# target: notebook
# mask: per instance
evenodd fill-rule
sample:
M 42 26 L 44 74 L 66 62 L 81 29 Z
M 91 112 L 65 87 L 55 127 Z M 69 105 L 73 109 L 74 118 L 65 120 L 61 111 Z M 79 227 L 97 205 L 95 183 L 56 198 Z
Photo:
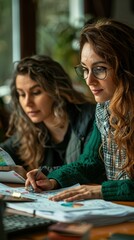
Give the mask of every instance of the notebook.
M 46 219 L 44 218 L 31 216 L 29 215 L 13 214 L 9 213 L 5 213 L 6 204 L 2 201 L 0 201 L 0 236 L 2 236 L 1 240 L 7 240 L 9 236 L 16 235 L 18 235 L 22 233 L 35 232 L 43 230 L 48 230 L 46 229 L 56 221 Z

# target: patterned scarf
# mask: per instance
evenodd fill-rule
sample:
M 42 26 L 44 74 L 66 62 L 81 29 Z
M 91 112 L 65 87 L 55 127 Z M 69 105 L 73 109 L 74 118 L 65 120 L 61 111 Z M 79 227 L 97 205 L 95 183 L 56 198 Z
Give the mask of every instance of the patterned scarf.
M 96 113 L 96 122 L 97 126 L 100 131 L 102 139 L 103 150 L 104 160 L 107 177 L 107 179 L 112 180 L 127 179 L 129 178 L 125 170 L 122 170 L 122 167 L 125 161 L 126 157 L 126 153 L 124 149 L 122 150 L 120 154 L 119 155 L 119 151 L 117 145 L 113 139 L 110 142 L 109 139 L 109 131 L 111 131 L 110 128 L 109 119 L 110 115 L 109 110 L 109 101 L 106 102 L 102 104 L 97 104 Z

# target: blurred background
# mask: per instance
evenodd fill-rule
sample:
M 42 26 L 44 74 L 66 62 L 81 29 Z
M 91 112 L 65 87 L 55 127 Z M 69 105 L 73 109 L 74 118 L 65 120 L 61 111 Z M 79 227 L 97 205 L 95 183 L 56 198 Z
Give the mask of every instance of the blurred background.
M 70 75 L 76 87 L 77 87 L 82 91 L 86 91 L 85 83 L 78 79 L 73 68 L 79 63 L 79 46 L 78 42 L 80 30 L 86 21 L 94 17 L 111 17 L 126 23 L 132 26 L 134 25 L 134 0 L 0 0 L 0 111 L 1 115 L 3 111 L 3 106 L 9 112 L 10 94 L 10 80 L 12 77 L 12 73 L 14 66 L 14 62 L 26 56 L 37 54 L 46 54 L 52 57 L 56 60 L 60 62 L 65 69 Z

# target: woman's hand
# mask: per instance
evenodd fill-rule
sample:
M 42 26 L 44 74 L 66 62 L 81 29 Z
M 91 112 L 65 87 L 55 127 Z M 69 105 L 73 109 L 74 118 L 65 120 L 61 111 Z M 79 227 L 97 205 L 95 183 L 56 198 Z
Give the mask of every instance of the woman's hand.
M 101 186 L 102 185 L 82 185 L 68 190 L 66 190 L 48 199 L 55 201 L 58 201 L 63 200 L 67 202 L 78 200 L 95 199 L 102 199 Z
M 26 175 L 27 178 L 25 184 L 25 188 L 28 189 L 30 188 L 28 187 L 32 187 L 33 191 L 36 192 L 41 192 L 45 190 L 50 190 L 55 189 L 58 185 L 56 181 L 57 180 L 51 179 L 49 179 L 41 172 L 38 173 L 38 169 L 34 169 L 34 170 L 29 171 Z

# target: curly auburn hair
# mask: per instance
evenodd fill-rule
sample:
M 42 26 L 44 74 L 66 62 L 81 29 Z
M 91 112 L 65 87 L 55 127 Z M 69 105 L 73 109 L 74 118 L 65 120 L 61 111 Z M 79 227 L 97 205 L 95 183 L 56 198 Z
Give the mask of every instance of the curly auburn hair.
M 88 42 L 92 45 L 94 50 L 96 54 L 103 58 L 114 69 L 116 78 L 114 80 L 116 85 L 116 89 L 112 98 L 110 101 L 109 111 L 110 109 L 110 118 L 109 120 L 112 131 L 114 131 L 114 135 L 109 133 L 111 140 L 113 137 L 121 154 L 121 149 L 125 149 L 127 157 L 124 167 L 131 177 L 134 178 L 134 29 L 126 24 L 119 22 L 113 19 L 108 19 L 102 18 L 96 20 L 90 21 L 85 24 L 81 32 L 80 39 L 80 56 L 82 51 L 84 44 Z

